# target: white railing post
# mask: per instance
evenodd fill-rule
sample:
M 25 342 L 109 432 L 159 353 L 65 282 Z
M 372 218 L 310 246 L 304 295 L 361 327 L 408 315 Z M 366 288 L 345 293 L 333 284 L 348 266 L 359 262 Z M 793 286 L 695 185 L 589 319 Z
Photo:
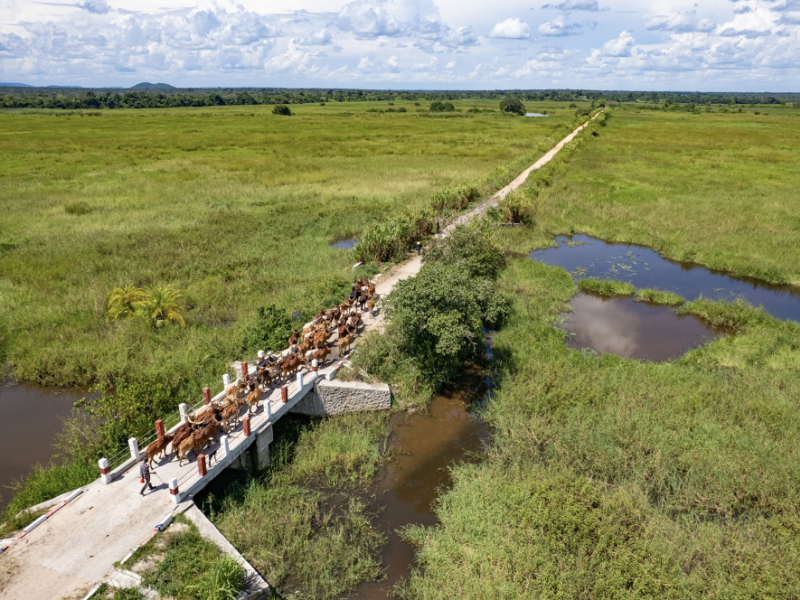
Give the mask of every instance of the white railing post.
M 139 451 L 138 443 L 136 438 L 132 437 L 128 441 L 130 451 L 132 459 L 138 460 L 140 452 Z
M 111 479 L 110 470 L 108 461 L 105 457 L 98 460 L 101 476 L 101 481 L 105 484 L 111 484 Z
M 180 403 L 179 406 L 179 410 L 181 422 L 181 424 L 188 422 L 188 408 L 186 403 Z
M 267 397 L 265 401 L 265 409 L 267 420 L 270 420 L 272 417 L 271 408 L 271 404 L 270 399 L 268 394 Z
M 229 449 L 229 436 L 227 435 L 223 435 L 220 439 L 220 443 L 222 448 L 224 451 L 224 456 L 228 456 L 230 450 Z
M 229 385 L 230 385 L 230 375 L 226 373 L 224 374 L 223 375 L 223 385 L 226 390 Z
M 303 384 L 303 374 L 302 372 L 298 372 L 297 375 L 297 381 L 299 388 L 301 388 L 302 390 Z
M 263 359 L 265 354 L 263 350 L 259 350 L 258 353 L 258 357 L 259 359 Z
M 180 501 L 180 493 L 178 487 L 178 482 L 177 478 L 171 478 L 169 481 L 169 489 L 170 493 L 173 503 L 178 504 Z

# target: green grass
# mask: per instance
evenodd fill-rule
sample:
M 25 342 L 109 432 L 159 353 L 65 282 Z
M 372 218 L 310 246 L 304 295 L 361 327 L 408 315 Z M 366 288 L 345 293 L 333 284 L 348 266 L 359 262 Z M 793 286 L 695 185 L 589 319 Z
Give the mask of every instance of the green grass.
M 773 282 L 800 284 L 800 247 L 796 243 L 800 206 L 795 193 L 800 185 L 800 110 L 788 107 L 770 108 L 770 115 L 646 111 L 624 105 L 614 110 L 607 126 L 598 128 L 599 136 L 574 155 L 567 168 L 561 169 L 540 195 L 537 216 L 539 230 L 547 234 L 582 232 L 605 239 L 645 244 L 674 259 L 692 261 L 716 268 Z
M 202 537 L 195 525 L 179 515 L 175 522 L 187 525 L 188 529 L 179 533 L 171 533 L 169 527 L 163 536 L 157 536 L 151 540 L 129 560 L 135 561 L 147 557 L 157 557 L 156 564 L 141 573 L 143 585 L 153 588 L 163 597 L 170 597 L 176 600 L 218 600 L 235 598 L 242 589 L 244 572 L 241 566 L 226 555 L 222 554 L 215 544 Z
M 641 289 L 637 291 L 636 296 L 637 301 L 646 302 L 652 304 L 664 305 L 673 307 L 681 305 L 685 302 L 684 298 L 675 293 L 661 290 L 647 288 L 649 289 Z
M 501 278 L 501 290 L 515 300 L 509 324 L 494 336 L 497 375 L 496 392 L 487 414 L 495 430 L 495 444 L 483 464 L 456 467 L 453 490 L 441 498 L 437 514 L 442 525 L 432 529 L 412 528 L 407 535 L 419 548 L 417 570 L 403 587 L 403 598 L 627 597 L 702 598 L 793 597 L 800 592 L 796 571 L 800 566 L 800 503 L 795 484 L 800 478 L 796 439 L 800 433 L 800 324 L 779 321 L 739 301 L 731 303 L 700 300 L 684 308 L 715 323 L 735 327 L 737 333 L 698 348 L 667 364 L 626 361 L 610 354 L 593 359 L 566 349 L 563 332 L 552 326 L 563 305 L 577 291 L 568 273 L 527 260 L 514 260 Z
M 328 241 L 356 235 L 371 224 L 407 210 L 425 207 L 436 192 L 468 181 L 483 180 L 504 184 L 505 164 L 540 155 L 553 140 L 564 134 L 573 116 L 563 105 L 541 106 L 553 115 L 547 119 L 509 118 L 499 114 L 462 115 L 451 120 L 412 113 L 368 114 L 371 102 L 297 106 L 291 119 L 270 114 L 271 107 L 109 111 L 91 119 L 71 113 L 0 113 L 0 134 L 5 140 L 0 166 L 0 195 L 6 199 L 0 233 L 0 319 L 4 324 L 4 352 L 14 374 L 23 379 L 62 385 L 113 382 L 122 377 L 156 379 L 194 391 L 216 380 L 228 361 L 242 355 L 242 336 L 258 307 L 273 302 L 288 309 L 315 308 L 331 278 L 349 278 L 352 254 L 328 247 Z M 138 286 L 171 285 L 183 292 L 187 306 L 187 328 L 168 327 L 156 332 L 135 322 L 108 323 L 103 312 L 108 293 L 115 287 L 130 283 Z M 462 109 L 481 103 L 469 100 Z
M 578 286 L 581 291 L 598 295 L 611 297 L 616 296 L 631 296 L 635 293 L 635 289 L 633 285 L 627 282 L 612 280 L 602 280 L 594 278 L 583 278 L 578 281 Z

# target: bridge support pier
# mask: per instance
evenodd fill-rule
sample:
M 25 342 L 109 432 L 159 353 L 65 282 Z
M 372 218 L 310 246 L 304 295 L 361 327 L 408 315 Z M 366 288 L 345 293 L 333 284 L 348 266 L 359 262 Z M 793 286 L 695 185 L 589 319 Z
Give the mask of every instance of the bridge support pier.
M 269 446 L 274 438 L 271 422 L 254 434 L 255 438 L 254 442 L 231 464 L 231 468 L 249 471 L 253 473 L 266 469 L 269 465 Z

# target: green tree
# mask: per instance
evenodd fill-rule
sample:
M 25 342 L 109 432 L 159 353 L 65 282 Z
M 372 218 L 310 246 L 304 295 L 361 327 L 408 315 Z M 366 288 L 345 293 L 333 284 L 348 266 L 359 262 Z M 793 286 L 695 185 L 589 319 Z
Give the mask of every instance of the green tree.
M 525 115 L 526 111 L 525 106 L 520 99 L 512 96 L 508 96 L 503 98 L 500 102 L 500 108 L 502 111 L 516 114 L 521 115 Z
M 148 296 L 143 290 L 132 285 L 113 289 L 107 303 L 107 318 L 110 320 L 116 320 L 122 318 L 128 318 L 134 314 L 143 302 L 147 300 Z
M 423 260 L 425 264 L 436 262 L 454 266 L 465 272 L 469 277 L 483 279 L 496 279 L 500 270 L 505 266 L 505 260 L 503 248 L 496 242 L 491 226 L 487 220 L 477 219 L 468 224 L 457 226 L 448 237 L 440 238 L 435 238 L 426 250 Z
M 287 116 L 292 116 L 292 112 L 289 106 L 282 104 L 278 104 L 273 107 L 272 112 L 273 114 Z
M 181 314 L 185 309 L 179 303 L 182 297 L 179 290 L 174 290 L 167 286 L 165 287 L 155 287 L 150 290 L 145 301 L 139 305 L 139 309 L 143 315 L 156 327 L 161 327 L 170 322 L 176 322 L 185 327 L 184 319 Z
M 451 112 L 455 111 L 454 105 L 450 102 L 445 102 L 438 100 L 431 103 L 430 108 L 430 112 Z

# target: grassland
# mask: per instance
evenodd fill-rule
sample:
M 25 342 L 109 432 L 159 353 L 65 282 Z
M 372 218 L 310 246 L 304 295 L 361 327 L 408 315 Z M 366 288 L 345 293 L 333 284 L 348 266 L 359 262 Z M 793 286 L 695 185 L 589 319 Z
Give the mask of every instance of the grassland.
M 755 108 L 760 114 L 726 112 L 696 113 L 643 110 L 622 104 L 596 138 L 570 160 L 569 166 L 553 177 L 552 185 L 540 192 L 537 205 L 538 245 L 555 233 L 582 232 L 613 241 L 626 241 L 650 246 L 667 256 L 773 282 L 800 284 L 800 246 L 796 242 L 800 224 L 800 207 L 796 192 L 800 184 L 799 154 L 800 142 L 800 110 L 791 107 Z M 530 232 L 516 234 L 529 243 Z
M 273 116 L 268 107 L 119 111 L 105 111 L 89 117 L 79 113 L 11 112 L 0 114 L 0 135 L 3 139 L 0 188 L 5 213 L 0 221 L 0 329 L 4 357 L 14 376 L 44 383 L 74 385 L 97 381 L 112 384 L 121 377 L 158 379 L 173 387 L 197 389 L 222 373 L 226 362 L 242 353 L 242 335 L 259 306 L 274 302 L 287 309 L 316 308 L 350 276 L 351 254 L 328 247 L 329 240 L 355 236 L 369 224 L 403 209 L 423 207 L 440 189 L 489 177 L 500 165 L 535 157 L 543 140 L 560 135 L 575 112 L 564 105 L 536 106 L 552 115 L 547 119 L 524 119 L 495 114 L 456 113 L 444 118 L 420 112 L 409 102 L 408 113 L 376 113 L 369 110 L 387 108 L 386 103 L 339 103 L 297 106 L 293 117 Z M 103 308 L 111 289 L 129 283 L 140 286 L 170 284 L 184 293 L 188 327 L 157 331 L 136 322 L 107 323 Z M 493 102 L 463 101 L 458 108 L 496 107 Z
M 731 329 L 735 333 L 662 364 L 623 360 L 612 355 L 593 357 L 569 350 L 555 322 L 577 288 L 566 271 L 517 258 L 503 273 L 499 287 L 514 302 L 507 326 L 495 335 L 495 394 L 486 414 L 495 428 L 494 445 L 483 463 L 454 469 L 454 488 L 440 499 L 438 527 L 408 529 L 407 536 L 418 548 L 418 568 L 399 591 L 403 599 L 532 597 L 787 598 L 800 596 L 800 564 L 797 438 L 800 433 L 800 324 L 777 320 L 742 302 L 693 301 L 677 309 Z M 771 115 L 720 113 L 680 114 L 622 109 L 552 177 L 552 184 L 533 193 L 537 210 L 535 224 L 504 235 L 511 250 L 525 251 L 546 245 L 551 235 L 573 231 L 654 246 L 666 254 L 777 281 L 798 282 L 797 237 L 800 206 L 793 194 L 798 182 L 796 110 L 770 111 Z

